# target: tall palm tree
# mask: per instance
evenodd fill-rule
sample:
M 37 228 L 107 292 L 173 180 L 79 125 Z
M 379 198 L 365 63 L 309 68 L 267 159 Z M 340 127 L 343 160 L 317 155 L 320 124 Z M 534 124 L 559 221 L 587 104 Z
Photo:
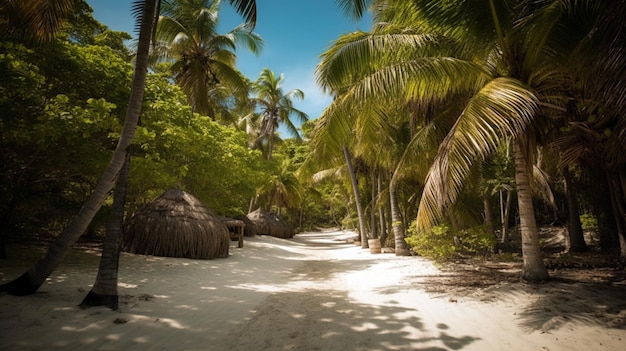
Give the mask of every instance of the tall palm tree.
M 292 116 L 296 116 L 301 124 L 309 120 L 306 113 L 295 108 L 293 104 L 293 99 L 304 99 L 304 93 L 299 89 L 294 89 L 285 93 L 283 90 L 282 85 L 284 78 L 282 74 L 277 77 L 269 68 L 264 68 L 261 72 L 257 80 L 252 86 L 251 91 L 256 95 L 252 99 L 260 110 L 261 123 L 255 143 L 257 147 L 263 143 L 267 143 L 267 160 L 272 158 L 273 147 L 278 127 L 282 124 L 291 135 L 300 141 L 301 137 L 296 126 L 290 118 Z
M 152 53 L 154 59 L 170 61 L 175 83 L 181 87 L 188 97 L 189 101 L 195 112 L 215 118 L 217 113 L 227 108 L 220 109 L 227 95 L 234 93 L 247 93 L 247 83 L 235 66 L 236 60 L 235 49 L 238 44 L 246 45 L 255 55 L 259 53 L 263 43 L 261 37 L 252 31 L 248 24 L 240 25 L 226 34 L 218 34 L 217 29 L 221 0 L 180 0 L 163 3 L 156 31 L 156 44 Z M 228 93 L 224 93 L 225 88 Z
M 328 58 L 318 76 L 328 89 L 344 89 L 349 84 L 348 94 L 363 104 L 371 104 L 382 96 L 406 96 L 425 103 L 448 98 L 453 94 L 465 92 L 467 102 L 440 147 L 427 178 L 418 216 L 418 224 L 423 228 L 434 224 L 457 199 L 474 164 L 493 152 L 505 136 L 512 136 L 515 140 L 516 178 L 524 254 L 523 278 L 533 281 L 542 281 L 548 277 L 540 254 L 538 237 L 528 178 L 535 143 L 540 140 L 531 137 L 550 127 L 543 115 L 560 108 L 559 89 L 564 81 L 560 57 L 568 54 L 558 40 L 572 41 L 561 35 L 579 24 L 568 17 L 571 13 L 584 14 L 585 2 L 537 1 L 498 1 L 488 0 L 472 2 L 423 0 L 410 2 L 394 1 L 375 2 L 380 13 L 393 14 L 394 18 L 376 26 L 372 34 L 358 33 L 344 39 L 344 45 Z
M 107 306 L 114 310 L 118 309 L 118 279 L 119 257 L 120 250 L 119 245 L 123 229 L 125 206 L 126 191 L 128 184 L 128 180 L 130 164 L 130 148 L 128 148 L 125 162 L 119 174 L 115 187 L 112 212 L 109 220 L 107 224 L 105 240 L 104 240 L 101 260 L 95 282 L 89 292 L 84 298 L 80 305 L 83 308 L 95 306 Z
M 19 277 L 12 281 L 2 285 L 0 289 L 14 295 L 27 295 L 36 292 L 46 279 L 59 265 L 63 258 L 86 229 L 104 202 L 116 179 L 125 161 L 128 150 L 133 140 L 135 130 L 137 126 L 142 106 L 148 63 L 148 56 L 153 29 L 160 2 L 160 0 L 138 0 L 133 3 L 133 11 L 139 23 L 139 35 L 135 66 L 128 107 L 124 123 L 117 146 L 109 163 L 91 195 L 86 201 L 77 214 L 51 246 L 43 257 L 32 267 Z M 256 23 L 256 2 L 252 0 L 230 0 L 239 13 L 243 13 L 246 20 L 252 23 Z
M 58 266 L 67 252 L 76 241 L 85 231 L 93 218 L 104 202 L 109 191 L 113 188 L 117 176 L 125 161 L 127 150 L 131 144 L 141 111 L 148 63 L 148 54 L 155 15 L 157 0 L 148 0 L 135 3 L 134 9 L 140 23 L 139 41 L 129 103 L 123 128 L 116 148 L 110 162 L 96 186 L 92 194 L 86 201 L 75 218 L 71 221 L 65 229 L 49 248 L 45 255 L 32 267 L 17 279 L 2 286 L 3 290 L 15 295 L 25 295 L 35 293 L 46 279 Z

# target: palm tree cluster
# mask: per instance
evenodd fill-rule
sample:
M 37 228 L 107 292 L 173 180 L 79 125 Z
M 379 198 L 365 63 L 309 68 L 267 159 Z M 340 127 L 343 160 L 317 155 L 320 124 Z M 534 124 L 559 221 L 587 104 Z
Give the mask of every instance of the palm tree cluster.
M 578 217 L 580 207 L 573 203 L 582 184 L 591 184 L 595 189 L 587 207 L 598 217 L 603 250 L 626 254 L 625 120 L 623 116 L 626 93 L 624 82 L 624 45 L 626 4 L 622 2 L 549 0 L 394 0 L 350 1 L 340 1 L 346 10 L 359 17 L 370 4 L 374 15 L 374 23 L 370 32 L 356 32 L 343 35 L 323 54 L 317 72 L 318 83 L 336 99 L 324 112 L 317 124 L 313 139 L 316 159 L 341 161 L 342 148 L 347 148 L 366 164 L 374 185 L 379 176 L 386 180 L 388 200 L 397 245 L 403 245 L 405 223 L 415 217 L 417 232 L 424 231 L 445 221 L 460 229 L 491 221 L 489 200 L 496 188 L 489 189 L 489 164 L 505 150 L 509 150 L 515 171 L 512 184 L 516 192 L 524 262 L 523 278 L 538 282 L 548 278 L 540 249 L 534 201 L 541 194 L 550 201 L 555 179 L 565 179 L 570 217 Z M 584 248 L 584 239 L 570 226 L 572 250 Z

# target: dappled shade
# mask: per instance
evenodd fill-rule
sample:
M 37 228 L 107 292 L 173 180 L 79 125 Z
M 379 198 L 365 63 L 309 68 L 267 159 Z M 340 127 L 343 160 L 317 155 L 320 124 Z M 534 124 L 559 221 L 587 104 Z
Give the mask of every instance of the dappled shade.
M 292 238 L 295 234 L 293 228 L 285 221 L 281 219 L 274 213 L 257 209 L 257 210 L 247 214 L 247 218 L 256 226 L 256 234 L 261 235 L 268 235 L 280 238 Z
M 207 259 L 227 257 L 229 253 L 230 239 L 229 231 L 225 224 L 195 197 L 179 189 L 170 189 L 160 196 L 136 212 L 126 223 L 122 246 L 124 251 L 139 254 L 170 257 L 180 257 L 198 259 Z

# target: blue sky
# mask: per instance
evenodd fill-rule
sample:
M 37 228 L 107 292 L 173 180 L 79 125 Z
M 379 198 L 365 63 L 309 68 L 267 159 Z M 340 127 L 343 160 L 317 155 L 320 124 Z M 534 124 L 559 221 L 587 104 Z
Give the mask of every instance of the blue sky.
M 308 114 L 311 119 L 317 118 L 331 101 L 331 97 L 324 95 L 315 83 L 314 69 L 319 61 L 319 55 L 327 49 L 331 43 L 341 35 L 358 29 L 366 31 L 370 28 L 371 17 L 369 15 L 357 22 L 346 16 L 334 0 L 257 0 L 258 15 L 256 31 L 264 40 L 265 44 L 260 56 L 251 55 L 243 48 L 237 52 L 238 59 L 237 68 L 251 80 L 256 80 L 261 70 L 266 67 L 278 74 L 284 74 L 283 90 L 287 91 L 297 88 L 305 92 L 305 101 L 295 101 L 296 107 Z M 94 10 L 93 17 L 113 30 L 125 31 L 134 34 L 134 21 L 130 14 L 131 0 L 86 0 Z M 220 18 L 220 33 L 226 33 L 242 22 L 241 17 L 235 14 L 227 0 L 223 0 Z

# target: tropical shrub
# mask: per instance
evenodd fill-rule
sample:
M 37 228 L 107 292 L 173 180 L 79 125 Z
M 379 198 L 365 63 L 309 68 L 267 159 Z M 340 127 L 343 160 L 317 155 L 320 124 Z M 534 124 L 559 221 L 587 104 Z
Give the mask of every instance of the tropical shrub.
M 472 256 L 485 255 L 491 252 L 496 243 L 496 237 L 488 232 L 485 227 L 479 226 L 461 230 L 455 230 L 448 224 L 442 224 L 432 227 L 429 231 L 416 232 L 416 223 L 414 220 L 407 231 L 406 241 L 413 251 L 422 256 L 430 258 L 437 261 L 444 261 L 464 256 Z

